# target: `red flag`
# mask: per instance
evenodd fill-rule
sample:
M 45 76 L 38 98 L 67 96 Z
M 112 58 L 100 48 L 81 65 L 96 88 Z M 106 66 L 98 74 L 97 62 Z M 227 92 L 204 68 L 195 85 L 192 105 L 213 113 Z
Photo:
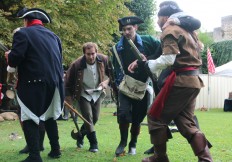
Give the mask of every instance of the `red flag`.
M 208 70 L 208 72 L 212 74 L 216 73 L 215 72 L 215 66 L 212 58 L 211 53 L 209 48 L 207 48 L 207 60 L 208 66 L 207 64 Z

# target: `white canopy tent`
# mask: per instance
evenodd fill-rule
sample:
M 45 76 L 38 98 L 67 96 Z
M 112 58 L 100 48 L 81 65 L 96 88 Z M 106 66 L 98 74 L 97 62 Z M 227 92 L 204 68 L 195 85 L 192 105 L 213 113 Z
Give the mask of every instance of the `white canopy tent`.
M 232 77 L 232 61 L 231 61 L 227 63 L 215 68 L 215 72 L 214 75 L 224 76 L 228 76 Z

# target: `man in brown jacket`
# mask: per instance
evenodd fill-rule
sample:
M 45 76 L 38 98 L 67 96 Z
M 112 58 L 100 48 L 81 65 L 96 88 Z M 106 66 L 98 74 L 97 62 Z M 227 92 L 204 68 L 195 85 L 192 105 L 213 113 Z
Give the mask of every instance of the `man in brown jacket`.
M 160 92 L 153 103 L 148 113 L 149 132 L 151 137 L 151 142 L 154 146 L 156 154 L 150 157 L 143 159 L 142 162 L 169 162 L 169 160 L 166 151 L 166 144 L 168 139 L 172 138 L 168 125 L 172 119 L 173 120 L 182 136 L 186 138 L 191 146 L 193 151 L 198 158 L 198 161 L 203 162 L 211 162 L 213 161 L 209 151 L 210 146 L 205 136 L 197 127 L 193 119 L 195 106 L 196 102 L 196 98 L 200 91 L 200 88 L 204 86 L 202 80 L 198 77 L 199 71 L 198 70 L 202 63 L 199 53 L 200 49 L 198 38 L 194 32 L 189 32 L 176 25 L 169 26 L 163 29 L 161 37 L 162 47 L 163 54 L 155 60 L 150 60 L 145 63 L 145 67 L 149 68 L 152 73 L 155 73 L 168 67 L 172 69 L 170 74 L 167 78 Z M 174 6 L 172 1 L 165 1 L 160 4 L 160 9 L 158 13 L 158 24 L 161 29 L 170 16 L 171 15 L 182 11 L 176 6 Z M 138 63 L 132 64 L 127 68 L 132 73 L 137 66 L 144 66 L 144 62 L 136 62 Z
M 98 152 L 98 144 L 95 131 L 94 126 L 98 120 L 100 111 L 100 105 L 104 95 L 104 91 L 107 87 L 110 79 L 106 79 L 106 74 L 108 77 L 108 63 L 107 65 L 108 60 L 107 56 L 98 53 L 98 47 L 96 43 L 88 42 L 83 45 L 83 51 L 84 55 L 80 57 L 71 64 L 66 74 L 65 83 L 65 88 L 66 96 L 65 100 L 71 104 L 73 103 L 73 99 L 77 101 L 80 109 L 83 116 L 91 125 L 91 126 L 87 124 L 83 124 L 80 131 L 81 135 L 78 136 L 77 143 L 77 147 L 82 148 L 83 144 L 84 137 L 86 134 L 90 144 L 89 152 Z

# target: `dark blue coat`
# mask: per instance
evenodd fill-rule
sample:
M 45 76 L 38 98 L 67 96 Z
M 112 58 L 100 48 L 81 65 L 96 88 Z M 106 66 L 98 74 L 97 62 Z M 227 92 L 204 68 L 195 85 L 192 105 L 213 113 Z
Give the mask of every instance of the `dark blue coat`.
M 64 95 L 63 86 L 63 79 L 62 56 L 61 40 L 52 32 L 46 28 L 40 25 L 35 25 L 28 27 L 22 28 L 14 34 L 12 47 L 11 51 L 8 56 L 8 62 L 9 66 L 18 68 L 18 81 L 17 90 L 18 96 L 23 103 L 27 107 L 35 114 L 39 117 L 41 115 L 46 111 L 51 102 L 56 86 L 59 90 L 61 101 L 61 106 L 63 106 Z
M 136 40 L 135 44 L 139 51 L 146 56 L 148 60 L 153 59 L 157 59 L 162 53 L 161 45 L 160 41 L 149 35 L 142 35 L 136 34 Z M 146 82 L 148 76 L 147 75 L 144 71 L 138 71 L 134 73 L 133 74 L 128 72 L 128 67 L 124 65 L 124 61 L 128 61 L 129 60 L 128 57 L 134 57 L 133 60 L 128 64 L 132 63 L 132 61 L 136 60 L 136 58 L 133 53 L 132 51 L 129 53 L 125 53 L 126 46 L 125 43 L 125 38 L 123 35 L 120 40 L 116 45 L 116 49 L 121 61 L 125 74 L 129 75 L 134 78 L 143 82 Z M 116 85 L 119 86 L 124 76 L 124 75 L 122 71 L 116 58 L 113 50 L 111 50 L 113 54 L 111 58 L 114 68 L 114 73 Z

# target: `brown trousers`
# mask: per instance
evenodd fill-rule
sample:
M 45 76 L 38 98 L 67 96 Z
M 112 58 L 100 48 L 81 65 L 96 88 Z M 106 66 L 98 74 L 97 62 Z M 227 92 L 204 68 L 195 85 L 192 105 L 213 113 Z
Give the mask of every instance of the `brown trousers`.
M 90 133 L 94 131 L 95 131 L 94 126 L 98 120 L 100 111 L 100 107 L 102 99 L 100 96 L 99 98 L 95 103 L 92 101 L 87 101 L 84 97 L 80 97 L 80 108 L 82 115 L 91 125 L 91 126 L 85 123 L 84 122 L 85 128 L 86 129 L 88 133 Z
M 162 111 L 160 119 L 155 119 L 148 116 L 148 123 L 149 131 L 151 135 L 151 143 L 155 145 L 157 145 L 162 144 L 167 142 L 169 138 L 172 138 L 168 125 L 173 119 L 178 129 L 182 136 L 183 136 L 189 141 L 194 133 L 199 131 L 193 119 L 196 101 L 196 98 L 200 91 L 200 89 L 196 88 L 179 87 L 173 86 L 171 91 L 165 103 L 165 105 Z

